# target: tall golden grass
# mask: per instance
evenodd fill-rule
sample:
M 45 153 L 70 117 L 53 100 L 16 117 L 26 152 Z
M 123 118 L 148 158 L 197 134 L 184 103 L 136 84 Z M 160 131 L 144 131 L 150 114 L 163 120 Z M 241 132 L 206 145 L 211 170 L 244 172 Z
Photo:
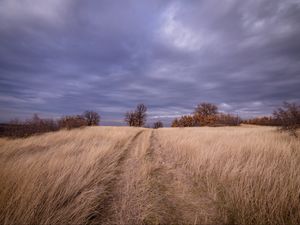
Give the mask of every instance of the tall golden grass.
M 153 129 L 121 127 L 91 127 L 69 131 L 60 131 L 17 140 L 0 139 L 0 224 L 7 224 L 300 224 L 300 140 L 268 127 L 242 126 L 240 127 L 193 128 L 172 128 Z

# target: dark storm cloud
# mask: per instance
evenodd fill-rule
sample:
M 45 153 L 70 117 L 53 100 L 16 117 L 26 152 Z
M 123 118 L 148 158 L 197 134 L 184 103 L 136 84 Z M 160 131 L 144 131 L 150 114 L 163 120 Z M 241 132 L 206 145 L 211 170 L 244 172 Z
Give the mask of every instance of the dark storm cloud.
M 121 124 L 124 111 L 129 110 L 138 103 L 143 102 L 149 106 L 149 117 L 151 121 L 158 119 L 169 122 L 173 117 L 191 112 L 196 104 L 202 101 L 209 101 L 218 104 L 221 110 L 239 114 L 245 117 L 268 114 L 283 101 L 299 101 L 300 73 L 300 0 L 266 0 L 240 1 L 234 0 L 214 1 L 140 1 L 136 0 L 118 1 L 24 0 L 0 0 L 0 116 L 2 121 L 17 117 L 26 117 L 36 112 L 43 116 L 56 117 L 64 114 L 79 113 L 87 109 L 99 111 L 105 124 Z

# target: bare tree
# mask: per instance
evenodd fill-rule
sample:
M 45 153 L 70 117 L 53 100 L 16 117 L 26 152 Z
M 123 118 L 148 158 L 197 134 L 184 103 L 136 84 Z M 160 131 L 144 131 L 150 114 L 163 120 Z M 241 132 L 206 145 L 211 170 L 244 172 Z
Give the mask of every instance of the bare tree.
M 13 120 L 4 127 L 3 127 L 2 131 L 3 131 L 2 135 L 5 136 L 13 138 L 24 137 L 28 137 L 32 135 L 39 134 L 47 132 L 55 131 L 59 130 L 58 122 L 52 119 L 44 119 L 40 118 L 37 114 L 34 114 L 32 118 L 22 121 L 17 119 Z
M 160 121 L 158 121 L 154 123 L 153 126 L 154 129 L 162 128 L 164 126 L 162 122 Z
M 280 107 L 276 110 L 273 112 L 273 116 L 280 126 L 280 130 L 289 132 L 296 137 L 297 137 L 297 129 L 299 129 L 300 127 L 300 105 L 295 104 L 297 103 L 292 103 L 284 102 L 282 107 Z
M 127 112 L 125 115 L 125 119 L 124 119 L 126 123 L 130 126 L 136 126 L 136 121 L 135 112 Z
M 136 110 L 132 112 L 127 112 L 125 115 L 125 121 L 129 126 L 133 126 L 140 127 L 144 126 L 146 122 L 146 116 L 147 107 L 143 104 L 139 104 L 138 106 L 137 104 Z
M 85 111 L 83 115 L 86 121 L 88 126 L 95 126 L 99 124 L 100 120 L 100 116 L 97 112 L 91 111 Z
M 213 126 L 216 124 L 217 118 L 218 110 L 217 106 L 211 103 L 202 103 L 197 105 L 194 111 L 194 114 L 195 126 Z
M 147 116 L 146 114 L 147 108 L 144 104 L 141 104 L 137 105 L 135 112 L 136 116 L 136 125 L 139 127 L 141 127 L 145 125 L 146 121 L 146 116 Z
M 209 103 L 202 103 L 198 105 L 197 105 L 195 109 L 194 114 L 206 117 L 206 116 L 210 116 L 215 115 L 218 113 L 218 109 L 216 105 Z

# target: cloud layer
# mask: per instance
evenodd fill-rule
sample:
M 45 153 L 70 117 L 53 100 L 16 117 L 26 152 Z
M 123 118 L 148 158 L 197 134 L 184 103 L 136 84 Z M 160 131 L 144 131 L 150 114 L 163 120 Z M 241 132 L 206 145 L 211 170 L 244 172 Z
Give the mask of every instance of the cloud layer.
M 16 117 L 27 117 L 36 112 L 47 117 L 57 117 L 61 115 L 79 113 L 87 109 L 97 110 L 102 116 L 103 124 L 122 125 L 124 113 L 142 102 L 148 106 L 150 122 L 159 119 L 167 122 L 179 115 L 191 112 L 196 103 L 207 101 L 217 104 L 221 110 L 239 114 L 244 117 L 268 114 L 283 101 L 300 101 L 300 22 L 300 0 L 262 0 L 240 1 L 236 0 L 176 1 L 155 0 L 151 1 L 129 0 L 121 1 L 27 0 L 0 0 L 0 120 L 4 121 Z

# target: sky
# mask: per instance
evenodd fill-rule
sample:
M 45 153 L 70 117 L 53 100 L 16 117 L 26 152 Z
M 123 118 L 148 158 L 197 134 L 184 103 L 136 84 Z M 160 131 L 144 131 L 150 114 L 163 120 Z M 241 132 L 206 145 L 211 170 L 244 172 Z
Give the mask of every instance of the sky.
M 136 104 L 143 103 L 148 106 L 148 123 L 159 120 L 168 124 L 176 117 L 191 113 L 198 103 L 209 102 L 216 104 L 220 111 L 237 114 L 244 118 L 259 116 L 269 114 L 284 101 L 300 102 L 300 0 L 177 0 L 118 0 L 0 0 L 0 123 L 15 118 L 27 118 L 36 112 L 42 117 L 58 118 L 63 115 L 79 114 L 86 110 L 93 110 L 101 114 L 101 125 L 124 125 L 124 113 L 135 108 Z

